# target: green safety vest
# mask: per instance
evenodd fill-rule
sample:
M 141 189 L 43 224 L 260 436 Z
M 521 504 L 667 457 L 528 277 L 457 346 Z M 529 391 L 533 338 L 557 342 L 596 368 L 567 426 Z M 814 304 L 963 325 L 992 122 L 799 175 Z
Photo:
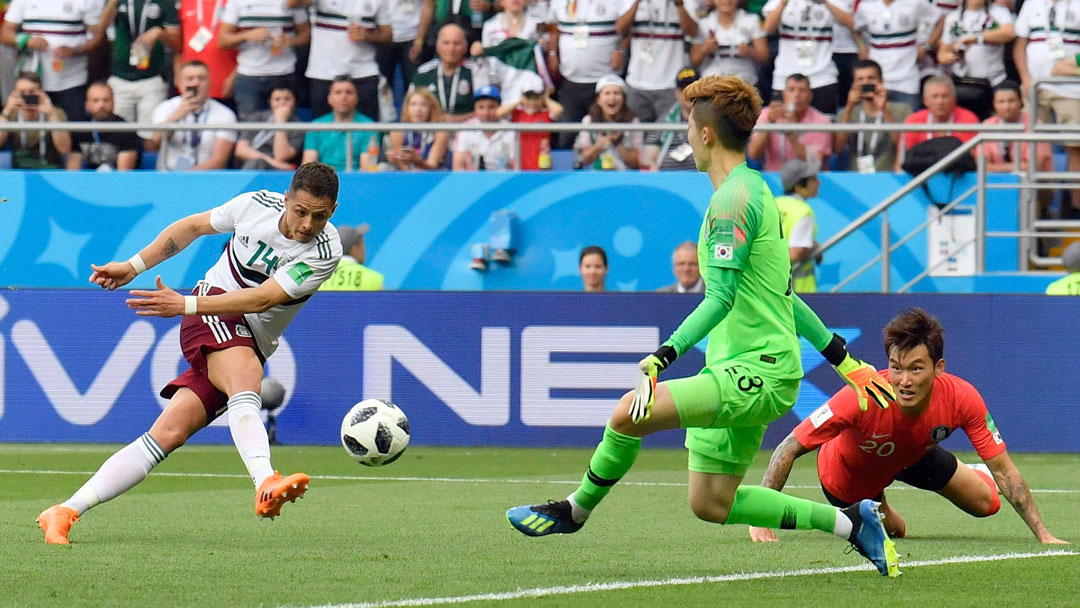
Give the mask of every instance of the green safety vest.
M 786 195 L 775 198 L 780 215 L 782 228 L 785 239 L 791 234 L 797 224 L 808 215 L 813 218 L 814 213 L 811 207 L 801 198 Z M 814 259 L 809 259 L 792 268 L 793 290 L 798 293 L 815 293 L 817 288 Z M 817 224 L 814 220 L 814 239 L 816 243 Z
M 1080 272 L 1074 272 L 1050 284 L 1047 288 L 1045 293 L 1048 295 L 1063 296 L 1073 295 L 1075 296 L 1080 295 Z
M 339 264 L 333 275 L 320 286 L 320 291 L 372 291 L 381 290 L 383 286 L 383 275 L 361 264 L 346 261 Z

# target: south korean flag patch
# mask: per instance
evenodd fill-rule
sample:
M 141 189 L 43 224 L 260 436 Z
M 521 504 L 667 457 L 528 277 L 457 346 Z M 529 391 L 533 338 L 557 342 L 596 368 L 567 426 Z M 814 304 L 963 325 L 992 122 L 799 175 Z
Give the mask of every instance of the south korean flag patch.
M 717 260 L 733 260 L 733 251 L 731 245 L 717 245 L 714 247 L 713 258 Z

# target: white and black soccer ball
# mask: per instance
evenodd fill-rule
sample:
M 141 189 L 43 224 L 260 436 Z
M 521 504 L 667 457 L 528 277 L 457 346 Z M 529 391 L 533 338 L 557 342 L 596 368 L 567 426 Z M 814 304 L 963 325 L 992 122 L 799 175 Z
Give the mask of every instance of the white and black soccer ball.
M 400 457 L 408 445 L 410 437 L 410 428 L 408 420 L 403 411 L 390 401 L 379 399 L 365 399 L 352 407 L 343 419 L 341 427 L 341 439 L 343 447 L 350 456 L 365 466 L 382 466 L 393 462 Z

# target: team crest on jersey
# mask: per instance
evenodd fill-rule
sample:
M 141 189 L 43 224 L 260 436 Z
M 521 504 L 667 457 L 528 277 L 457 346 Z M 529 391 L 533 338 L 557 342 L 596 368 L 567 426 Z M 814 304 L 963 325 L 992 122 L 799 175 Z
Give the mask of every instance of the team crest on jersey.
M 931 441 L 937 443 L 943 441 L 951 435 L 952 430 L 949 426 L 941 425 L 933 428 L 930 434 Z
M 815 7 L 812 12 L 812 16 L 814 20 L 819 22 L 825 20 L 826 16 L 826 9 L 819 7 Z
M 274 267 L 268 269 L 268 274 L 273 274 L 277 269 L 282 267 L 288 264 L 293 259 L 290 255 L 286 253 L 279 256 L 278 260 Z
M 606 7 L 605 5 L 601 3 L 596 8 L 596 12 L 598 16 L 604 16 L 606 13 Z
M 470 94 L 471 90 L 471 86 L 469 82 L 465 80 L 461 80 L 458 85 L 458 94 L 464 96 Z
M 72 3 L 68 2 L 63 5 L 62 9 L 65 13 L 69 13 L 74 12 L 74 8 Z
M 240 324 L 236 324 L 234 332 L 237 336 L 247 338 L 251 338 L 252 336 L 250 331 L 246 325 Z
M 147 15 L 147 18 L 153 20 L 159 19 L 161 15 L 161 8 L 159 5 L 151 3 L 146 5 L 144 9 Z

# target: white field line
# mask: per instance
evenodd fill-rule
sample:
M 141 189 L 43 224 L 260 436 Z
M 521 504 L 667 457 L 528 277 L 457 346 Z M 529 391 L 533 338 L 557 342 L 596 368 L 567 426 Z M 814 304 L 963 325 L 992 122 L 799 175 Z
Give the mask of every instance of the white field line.
M 446 605 L 485 601 L 489 602 L 631 589 L 655 587 L 684 586 L 820 575 L 868 571 L 876 571 L 871 564 L 837 567 L 781 571 L 740 573 L 712 576 L 612 582 L 525 589 L 513 591 L 457 596 L 418 598 L 369 602 L 321 605 L 313 608 L 389 608 Z M 1064 556 L 1078 556 L 1079 552 L 1060 550 L 1035 553 L 1012 553 L 993 555 L 968 555 L 932 560 L 914 561 L 900 564 L 904 568 L 1038 558 Z
M 580 480 L 566 480 L 534 478 L 465 478 L 443 477 L 393 476 L 310 475 L 313 480 L 383 482 L 413 482 L 458 483 L 535 484 L 572 485 L 580 484 Z M 153 472 L 152 476 L 159 477 L 249 479 L 248 475 L 238 474 L 188 472 Z M 0 469 L 0 474 L 55 475 L 71 475 L 86 476 L 93 475 L 96 471 L 42 470 Z M 670 482 L 620 481 L 618 486 L 661 487 L 686 487 L 686 482 Z M 1041 489 L 1031 488 L 1031 493 L 1060 494 L 1080 494 L 1080 489 L 1067 489 L 1055 488 Z M 787 485 L 786 489 L 819 489 L 820 485 Z M 889 491 L 904 490 L 918 490 L 907 485 L 890 487 Z

